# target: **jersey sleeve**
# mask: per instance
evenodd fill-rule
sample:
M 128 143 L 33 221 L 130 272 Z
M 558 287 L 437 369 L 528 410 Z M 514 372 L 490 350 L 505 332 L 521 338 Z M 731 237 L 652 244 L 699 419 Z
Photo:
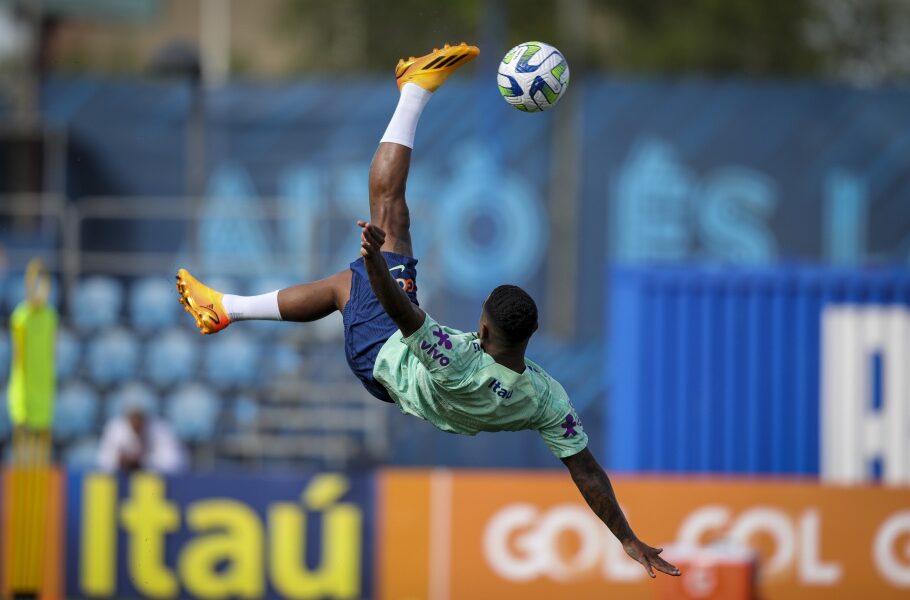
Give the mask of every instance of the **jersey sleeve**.
M 430 315 L 426 314 L 424 323 L 417 331 L 402 340 L 408 347 L 411 352 L 427 370 L 435 381 L 442 383 L 456 384 L 466 379 L 474 370 L 482 354 L 480 346 L 474 336 L 438 324 Z
M 551 401 L 546 408 L 537 427 L 538 432 L 553 454 L 560 459 L 572 456 L 585 449 L 588 444 L 588 438 L 576 411 L 572 406 L 564 390 L 560 384 L 551 380 Z

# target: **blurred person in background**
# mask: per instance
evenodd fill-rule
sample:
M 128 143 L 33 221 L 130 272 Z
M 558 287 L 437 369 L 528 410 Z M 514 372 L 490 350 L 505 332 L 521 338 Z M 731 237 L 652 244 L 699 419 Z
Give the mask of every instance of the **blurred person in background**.
M 11 351 L 11 364 L 8 388 L 9 415 L 15 429 L 14 460 L 24 460 L 23 453 L 37 441 L 30 438 L 47 436 L 53 421 L 53 408 L 56 389 L 55 362 L 55 342 L 58 320 L 57 312 L 48 302 L 50 291 L 50 278 L 45 266 L 39 259 L 33 259 L 27 266 L 25 278 L 25 298 L 12 313 L 10 321 Z
M 146 470 L 164 474 L 174 474 L 185 470 L 187 462 L 183 448 L 169 424 L 162 420 L 155 418 L 151 413 L 151 407 L 143 400 L 137 398 L 128 400 L 123 407 L 122 414 L 111 419 L 106 425 L 103 431 L 98 453 L 98 467 L 108 472 Z
M 39 259 L 32 259 L 27 266 L 25 278 L 25 298 L 12 313 L 10 321 L 11 363 L 8 391 L 9 415 L 14 428 L 12 466 L 8 478 L 11 521 L 9 536 L 11 546 L 20 550 L 12 554 L 8 566 L 8 584 L 15 598 L 35 598 L 40 592 L 45 570 L 45 546 L 39 541 L 45 539 L 50 482 L 51 434 L 56 389 L 55 346 L 58 318 L 56 311 L 49 303 L 50 279 L 48 271 Z

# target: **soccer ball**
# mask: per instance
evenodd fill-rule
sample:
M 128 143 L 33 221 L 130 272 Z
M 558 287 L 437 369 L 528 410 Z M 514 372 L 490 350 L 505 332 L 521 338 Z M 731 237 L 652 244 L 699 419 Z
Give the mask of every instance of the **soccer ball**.
M 531 41 L 520 44 L 509 51 L 500 63 L 497 79 L 500 92 L 505 100 L 516 109 L 526 112 L 535 112 L 545 110 L 555 105 L 565 92 L 569 82 L 569 68 L 564 56 L 554 47 L 543 42 Z

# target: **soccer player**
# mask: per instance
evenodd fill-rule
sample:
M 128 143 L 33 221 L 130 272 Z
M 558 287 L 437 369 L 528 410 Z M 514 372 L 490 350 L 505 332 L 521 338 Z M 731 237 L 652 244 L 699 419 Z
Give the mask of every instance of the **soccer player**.
M 477 333 L 465 333 L 439 324 L 417 304 L 416 261 L 413 255 L 405 190 L 417 122 L 427 102 L 450 74 L 480 54 L 478 48 L 463 44 L 445 47 L 422 57 L 399 61 L 395 74 L 400 93 L 399 102 L 373 159 L 369 174 L 370 221 L 357 221 L 361 231 L 360 257 L 346 270 L 322 280 L 251 297 L 226 295 L 206 287 L 182 268 L 176 273 L 180 300 L 205 335 L 220 331 L 236 320 L 262 319 L 308 322 L 322 318 L 337 310 L 343 314 L 345 352 L 350 368 L 374 397 L 397 404 L 402 412 L 425 419 L 443 431 L 471 435 L 484 431 L 537 430 L 552 452 L 563 461 L 586 502 L 623 545 L 624 550 L 654 578 L 656 570 L 679 576 L 679 570 L 658 555 L 662 552 L 637 539 L 623 513 L 606 474 L 587 447 L 586 434 L 562 386 L 524 355 L 530 338 L 539 325 L 535 301 L 519 287 L 503 284 L 492 291 L 483 305 Z

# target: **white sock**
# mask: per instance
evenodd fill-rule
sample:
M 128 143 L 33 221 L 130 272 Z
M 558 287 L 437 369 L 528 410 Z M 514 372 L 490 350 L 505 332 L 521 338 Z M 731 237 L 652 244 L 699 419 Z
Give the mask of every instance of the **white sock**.
M 278 290 L 269 293 L 253 296 L 241 296 L 225 294 L 222 299 L 222 305 L 232 321 L 253 320 L 282 320 L 278 305 Z
M 399 102 L 386 130 L 380 142 L 391 142 L 413 148 L 415 135 L 418 121 L 423 109 L 432 95 L 431 92 L 413 83 L 408 82 L 401 89 Z

